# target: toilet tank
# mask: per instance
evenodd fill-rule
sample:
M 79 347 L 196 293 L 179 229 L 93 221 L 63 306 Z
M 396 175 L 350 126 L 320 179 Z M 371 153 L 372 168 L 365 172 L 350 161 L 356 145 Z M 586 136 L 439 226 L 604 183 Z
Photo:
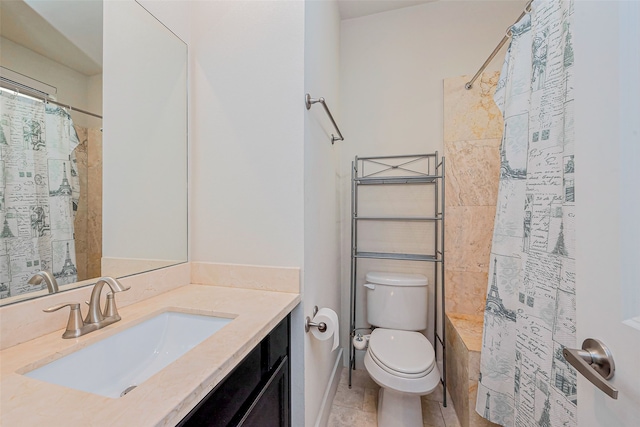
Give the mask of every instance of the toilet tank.
M 427 278 L 419 274 L 408 274 L 373 272 L 368 272 L 365 285 L 366 292 L 367 321 L 373 326 L 391 329 L 396 329 L 416 331 L 427 329 L 428 293 Z

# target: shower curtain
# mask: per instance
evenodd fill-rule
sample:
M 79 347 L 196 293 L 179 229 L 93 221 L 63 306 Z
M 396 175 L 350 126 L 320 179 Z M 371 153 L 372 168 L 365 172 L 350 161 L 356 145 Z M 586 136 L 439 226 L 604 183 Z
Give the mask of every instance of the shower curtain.
M 78 205 L 79 183 L 73 159 L 73 151 L 79 142 L 69 114 L 59 107 L 1 90 L 0 98 L 0 297 L 5 298 L 39 290 L 26 283 L 32 275 L 42 269 L 52 273 L 60 285 L 78 281 L 75 263 L 74 230 L 74 207 Z
M 495 95 L 495 101 L 503 113 L 504 123 L 499 190 L 491 255 L 476 410 L 481 415 L 493 422 L 506 426 L 576 426 L 576 372 L 562 357 L 562 348 L 575 346 L 575 306 L 574 183 L 573 96 L 572 1 L 545 1 L 535 0 L 530 13 L 512 27 L 512 37 Z

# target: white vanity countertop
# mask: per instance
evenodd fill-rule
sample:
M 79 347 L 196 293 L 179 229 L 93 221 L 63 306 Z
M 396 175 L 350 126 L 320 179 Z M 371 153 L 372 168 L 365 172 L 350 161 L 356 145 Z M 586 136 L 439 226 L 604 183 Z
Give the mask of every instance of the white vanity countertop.
M 21 426 L 174 426 L 248 354 L 300 301 L 300 294 L 203 285 L 188 285 L 120 309 L 121 321 L 77 339 L 61 339 L 64 326 L 58 331 L 0 351 L 0 425 L 8 427 Z M 116 399 L 79 391 L 29 378 L 21 374 L 36 368 L 167 310 L 235 318 L 230 323 L 180 358 L 124 396 Z

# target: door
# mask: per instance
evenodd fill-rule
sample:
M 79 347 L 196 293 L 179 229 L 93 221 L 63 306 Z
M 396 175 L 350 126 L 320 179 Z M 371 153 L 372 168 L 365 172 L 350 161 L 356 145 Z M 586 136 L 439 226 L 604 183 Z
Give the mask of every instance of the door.
M 578 373 L 578 427 L 600 426 L 640 426 L 640 147 L 640 82 L 640 30 L 640 1 L 614 2 L 577 0 L 575 4 L 574 27 L 576 69 L 575 92 L 576 241 L 577 347 L 587 338 L 597 338 L 610 348 L 615 364 L 615 375 L 609 382 L 620 392 L 617 400 L 611 399 Z

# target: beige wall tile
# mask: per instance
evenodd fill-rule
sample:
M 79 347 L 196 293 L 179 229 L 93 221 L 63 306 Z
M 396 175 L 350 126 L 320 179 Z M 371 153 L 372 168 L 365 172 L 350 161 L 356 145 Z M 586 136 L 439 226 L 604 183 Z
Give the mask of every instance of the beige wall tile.
M 472 207 L 449 207 L 446 212 L 447 219 L 445 231 L 446 269 L 454 271 L 481 272 L 489 272 L 490 251 L 493 231 L 493 224 L 496 210 L 495 206 L 474 206 Z
M 462 427 L 468 427 L 468 351 L 462 340 L 453 326 L 448 316 L 445 321 L 446 328 L 445 335 L 445 339 L 447 348 L 446 357 L 446 366 L 447 388 L 451 396 L 459 422 Z
M 464 76 L 446 79 L 444 81 L 444 141 L 454 141 L 501 138 L 503 127 L 502 115 L 493 101 L 493 97 L 500 72 L 483 73 L 470 90 L 465 90 L 464 85 L 473 76 Z
M 81 280 L 88 277 L 87 274 L 87 255 L 85 251 L 80 251 L 76 250 L 76 263 L 77 277 Z M 77 241 L 76 239 L 76 249 L 77 247 Z
M 455 313 L 447 313 L 447 319 L 455 329 L 457 334 L 460 338 L 468 350 L 472 352 L 477 352 L 481 351 L 483 327 L 483 315 L 470 315 Z
M 75 168 L 79 183 L 79 197 L 74 220 L 74 237 L 76 260 L 76 265 L 78 276 L 78 280 L 84 280 L 88 278 L 87 273 L 88 246 L 87 242 L 88 192 L 87 177 L 88 173 L 87 166 L 87 129 L 76 125 L 74 127 L 80 143 L 74 151 L 76 162 Z
M 101 270 L 101 257 L 90 253 L 87 262 L 87 269 L 88 273 L 87 273 L 89 277 L 102 277 Z
M 97 277 L 101 276 L 102 241 L 102 133 L 99 128 L 90 128 L 87 132 L 88 143 L 87 160 L 87 184 L 88 188 L 87 201 L 88 206 L 87 225 L 87 273 L 88 277 Z
M 461 427 L 479 426 L 484 427 L 493 425 L 475 413 L 475 406 L 480 360 L 480 353 L 483 321 L 482 316 L 478 316 L 458 314 L 448 314 L 446 319 L 447 365 L 447 382 Z
M 495 206 L 497 199 L 498 183 L 500 171 L 500 139 L 470 140 L 446 142 L 444 147 L 446 162 L 445 182 L 446 186 L 446 206 Z
M 262 290 L 296 293 L 300 293 L 300 268 L 256 266 L 249 265 L 208 263 L 192 262 L 192 283 L 244 288 Z
M 475 315 L 483 315 L 486 301 L 488 272 L 467 272 L 453 271 L 445 269 L 446 313 L 456 313 Z
M 469 366 L 468 370 L 469 376 L 469 380 L 477 383 L 479 381 L 480 367 L 480 362 L 481 352 L 479 351 L 470 350 L 469 355 Z M 479 343 L 479 347 L 483 346 L 482 345 L 482 330 L 476 337 L 476 339 Z

